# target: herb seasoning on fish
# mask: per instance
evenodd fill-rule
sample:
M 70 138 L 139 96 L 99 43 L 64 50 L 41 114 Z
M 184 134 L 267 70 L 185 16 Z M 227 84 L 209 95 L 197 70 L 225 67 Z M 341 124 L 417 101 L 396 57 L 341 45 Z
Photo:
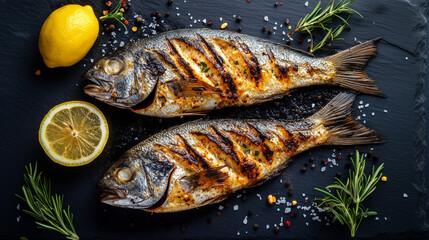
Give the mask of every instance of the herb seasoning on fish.
M 327 145 L 350 145 L 379 143 L 383 141 L 374 132 L 352 120 L 350 113 L 354 94 L 340 93 L 322 109 L 312 116 L 301 121 L 293 122 L 270 120 L 235 120 L 229 119 L 191 122 L 165 130 L 147 139 L 129 150 L 115 163 L 110 168 L 99 181 L 98 188 L 102 191 L 101 202 L 121 207 L 140 209 L 153 212 L 173 212 L 186 210 L 222 201 L 237 190 L 258 185 L 276 176 L 289 165 L 292 156 L 316 146 Z
M 351 89 L 372 95 L 385 96 L 362 70 L 367 61 L 376 52 L 375 39 L 361 44 L 334 55 L 323 58 L 317 58 L 305 52 L 290 47 L 254 37 L 233 32 L 204 29 L 183 29 L 164 33 L 132 43 L 112 53 L 96 62 L 83 77 L 95 82 L 85 87 L 85 92 L 101 101 L 120 108 L 129 109 L 139 114 L 160 117 L 174 117 L 199 114 L 212 110 L 230 106 L 245 106 L 267 101 L 281 97 L 293 89 L 313 85 L 333 85 Z

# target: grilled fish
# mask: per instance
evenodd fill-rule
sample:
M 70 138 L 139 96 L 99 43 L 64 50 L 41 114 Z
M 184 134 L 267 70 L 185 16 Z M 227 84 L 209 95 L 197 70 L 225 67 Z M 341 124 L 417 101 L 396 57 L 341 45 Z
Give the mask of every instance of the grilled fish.
M 172 212 L 181 211 L 219 202 L 238 190 L 258 185 L 276 176 L 290 164 L 291 157 L 316 146 L 327 145 L 348 145 L 382 143 L 382 139 L 373 131 L 352 120 L 350 111 L 355 95 L 347 93 L 340 93 L 323 108 L 312 116 L 297 122 L 270 120 L 235 120 L 229 119 L 191 122 L 165 130 L 143 141 L 126 152 L 107 171 L 98 183 L 98 189 L 102 191 L 101 201 L 107 204 L 127 208 L 141 209 L 152 212 Z
M 297 88 L 312 85 L 333 85 L 351 89 L 365 93 L 380 96 L 385 96 L 374 83 L 362 70 L 367 61 L 376 52 L 375 39 L 361 44 L 331 56 L 323 58 L 317 58 L 305 52 L 287 46 L 250 36 L 226 31 L 202 29 L 183 29 L 164 33 L 132 43 L 100 59 L 85 73 L 84 78 L 95 82 L 84 87 L 85 93 L 111 105 L 145 115 L 167 118 L 201 113 L 230 106 L 245 106 L 263 102 L 278 98 Z

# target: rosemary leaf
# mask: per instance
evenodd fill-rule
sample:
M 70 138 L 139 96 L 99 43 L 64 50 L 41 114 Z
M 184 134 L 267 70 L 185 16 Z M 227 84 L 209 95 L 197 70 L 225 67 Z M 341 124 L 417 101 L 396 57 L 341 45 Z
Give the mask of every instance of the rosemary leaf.
M 377 212 L 368 210 L 362 203 L 376 188 L 375 186 L 381 177 L 384 164 L 381 164 L 376 170 L 374 166 L 371 173 L 372 174 L 367 176 L 364 172 L 365 168 L 365 161 L 358 151 L 356 151 L 356 160 L 352 159 L 353 170 L 348 171 L 350 172 L 345 184 L 340 179 L 335 178 L 335 183 L 324 188 L 328 190 L 335 190 L 335 194 L 334 194 L 322 189 L 316 188 L 314 189 L 326 195 L 324 198 L 320 198 L 313 200 L 318 203 L 318 207 L 330 213 L 334 216 L 334 221 L 338 221 L 341 225 L 347 225 L 350 230 L 351 236 L 354 237 L 359 226 L 362 220 L 365 216 L 372 216 L 377 215 Z
M 66 236 L 67 239 L 77 240 L 79 239 L 72 222 L 73 216 L 70 212 L 70 207 L 67 205 L 67 212 L 63 207 L 63 196 L 55 195 L 51 195 L 51 184 L 49 180 L 42 176 L 42 172 L 38 172 L 36 163 L 33 170 L 31 163 L 26 168 L 26 172 L 24 175 L 24 184 L 22 187 L 23 196 L 17 195 L 16 196 L 25 202 L 29 209 L 24 209 L 23 212 L 28 214 L 36 219 L 36 225 L 40 228 L 56 231 Z

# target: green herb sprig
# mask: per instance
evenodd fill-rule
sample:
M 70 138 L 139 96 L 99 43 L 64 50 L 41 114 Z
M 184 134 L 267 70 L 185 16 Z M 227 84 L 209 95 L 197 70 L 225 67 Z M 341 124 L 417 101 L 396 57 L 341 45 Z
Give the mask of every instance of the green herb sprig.
M 338 37 L 346 27 L 351 28 L 348 22 L 349 17 L 352 13 L 356 13 L 358 15 L 363 18 L 362 14 L 351 8 L 347 6 L 355 1 L 353 0 L 340 0 L 336 5 L 335 0 L 330 0 L 327 6 L 323 10 L 320 6 L 322 2 L 320 0 L 312 12 L 307 14 L 304 18 L 299 21 L 294 31 L 289 33 L 288 36 L 290 36 L 297 32 L 306 33 L 310 35 L 311 39 L 310 52 L 314 52 L 320 49 L 324 46 L 334 41 L 344 39 Z M 311 33 L 316 29 L 321 29 L 327 32 L 321 41 L 314 47 L 314 37 Z M 339 19 L 344 23 L 335 28 L 329 27 L 335 17 Z M 344 18 L 338 14 L 349 13 L 348 17 Z
M 122 1 L 120 0 L 119 1 L 115 8 L 110 12 L 105 15 L 100 17 L 99 19 L 114 19 L 118 21 L 125 29 L 127 32 L 127 28 L 123 21 L 125 21 L 125 19 L 122 12 L 120 12 L 121 4 L 122 6 Z
M 365 161 L 358 151 L 356 151 L 356 160 L 351 159 L 353 166 L 353 171 L 349 170 L 349 176 L 345 184 L 339 179 L 335 177 L 335 183 L 326 187 L 326 189 L 335 191 L 335 193 L 331 193 L 327 191 L 317 188 L 314 189 L 327 195 L 327 196 L 323 198 L 313 200 L 320 203 L 318 206 L 334 215 L 334 221 L 338 221 L 343 225 L 347 225 L 350 230 L 351 236 L 354 237 L 363 217 L 377 215 L 377 212 L 368 210 L 362 203 L 376 188 L 375 186 L 382 176 L 382 171 L 385 164 L 381 164 L 376 170 L 374 166 L 371 175 L 367 176 L 364 172 L 365 166 Z
M 57 231 L 65 235 L 67 239 L 79 240 L 79 238 L 73 225 L 73 215 L 70 211 L 70 206 L 63 210 L 63 197 L 56 194 L 52 196 L 51 193 L 51 183 L 46 177 L 42 177 L 42 172 L 38 172 L 37 162 L 34 167 L 34 169 L 30 163 L 26 168 L 26 172 L 24 175 L 24 185 L 22 186 L 23 196 L 17 195 L 16 196 L 23 200 L 28 206 L 29 210 L 24 209 L 23 211 L 36 219 L 36 223 L 39 228 Z

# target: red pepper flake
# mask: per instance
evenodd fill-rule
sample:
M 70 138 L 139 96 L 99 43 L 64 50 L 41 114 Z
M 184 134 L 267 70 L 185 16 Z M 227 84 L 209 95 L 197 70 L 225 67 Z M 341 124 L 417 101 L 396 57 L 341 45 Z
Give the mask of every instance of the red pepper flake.
M 248 3 L 252 2 L 250 1 L 252 0 L 247 0 Z
M 125 4 L 126 2 L 126 0 L 122 0 L 122 3 Z
M 285 223 L 285 227 L 289 228 L 290 226 L 290 221 L 286 221 Z
M 341 154 L 340 156 L 337 157 L 338 160 L 341 160 L 342 158 Z
M 299 42 L 300 44 L 304 42 L 304 39 L 303 38 L 299 38 L 298 40 L 298 44 Z
M 221 212 L 216 213 L 218 214 L 219 217 L 221 214 Z
M 307 203 L 307 200 L 303 201 L 306 203 Z
M 128 21 L 126 20 L 124 20 L 124 24 L 128 25 Z
M 281 1 L 280 5 L 282 6 L 283 4 Z

